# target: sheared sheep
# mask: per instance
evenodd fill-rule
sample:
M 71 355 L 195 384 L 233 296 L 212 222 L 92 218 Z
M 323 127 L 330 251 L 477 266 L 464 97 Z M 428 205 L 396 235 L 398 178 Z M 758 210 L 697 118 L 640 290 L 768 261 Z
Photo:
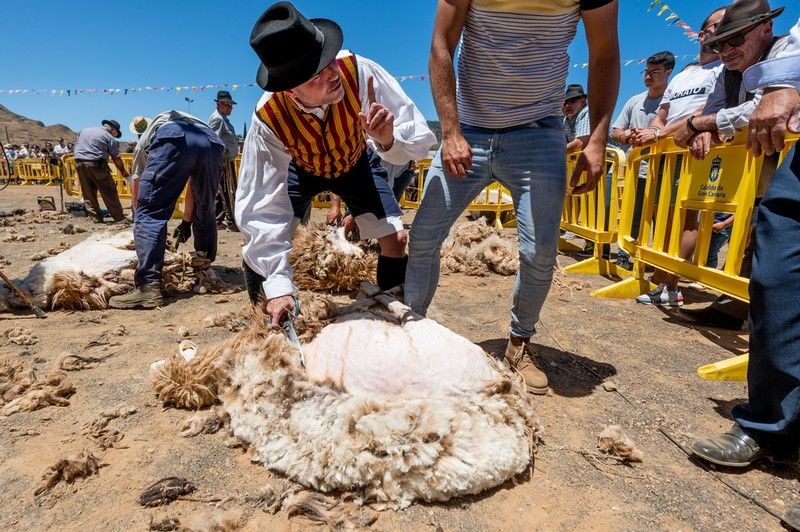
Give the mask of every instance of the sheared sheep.
M 326 324 L 314 336 L 297 323 L 304 340 L 305 368 L 301 365 L 298 351 L 281 332 L 265 328 L 263 315 L 253 319 L 253 326 L 220 345 L 201 350 L 188 362 L 176 354 L 153 377 L 160 399 L 193 409 L 210 404 L 213 392 L 229 417 L 232 433 L 249 445 L 253 459 L 305 486 L 323 492 L 353 492 L 357 501 L 380 508 L 403 508 L 416 500 L 439 501 L 487 490 L 517 476 L 530 466 L 540 426 L 523 384 L 477 346 L 431 320 L 415 315 L 406 307 L 399 313 L 353 305 L 360 310 L 339 315 L 341 308 L 319 305 L 317 320 Z M 178 392 L 166 391 L 165 382 Z
M 133 274 L 137 260 L 131 231 L 123 231 L 115 234 L 105 233 L 93 234 L 73 247 L 35 264 L 24 279 L 14 282 L 22 291 L 29 295 L 36 305 L 44 308 L 74 310 L 106 309 L 108 300 L 112 296 L 125 293 L 133 288 Z M 210 263 L 207 259 L 188 252 L 173 253 L 168 251 L 165 256 L 162 287 L 167 294 L 183 293 L 192 290 L 199 293 L 222 293 L 231 292 L 233 288 L 220 279 L 209 267 Z M 0 310 L 26 307 L 8 289 L 4 284 L 0 284 Z

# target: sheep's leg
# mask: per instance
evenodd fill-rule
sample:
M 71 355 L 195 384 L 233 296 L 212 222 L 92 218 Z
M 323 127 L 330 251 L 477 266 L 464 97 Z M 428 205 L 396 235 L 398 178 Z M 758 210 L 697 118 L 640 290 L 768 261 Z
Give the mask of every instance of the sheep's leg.
M 405 323 L 412 320 L 416 321 L 424 319 L 421 315 L 417 314 L 413 310 L 390 295 L 382 291 L 375 285 L 367 281 L 360 282 L 360 290 L 365 293 L 368 297 L 377 301 L 387 308 L 395 318 L 399 320 L 401 324 Z

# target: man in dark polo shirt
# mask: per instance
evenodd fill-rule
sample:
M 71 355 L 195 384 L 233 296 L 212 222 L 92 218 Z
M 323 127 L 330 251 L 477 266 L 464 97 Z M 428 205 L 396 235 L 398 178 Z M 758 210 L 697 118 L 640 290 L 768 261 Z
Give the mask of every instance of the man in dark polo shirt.
M 111 175 L 107 159 L 111 157 L 115 165 L 123 177 L 127 178 L 128 174 L 119 155 L 119 144 L 117 140 L 121 135 L 120 126 L 116 120 L 103 120 L 100 127 L 93 127 L 84 129 L 79 133 L 75 148 L 75 159 L 78 176 L 87 215 L 93 217 L 96 223 L 103 223 L 103 218 L 97 197 L 98 191 L 115 223 L 125 219 L 119 197 L 115 181 Z

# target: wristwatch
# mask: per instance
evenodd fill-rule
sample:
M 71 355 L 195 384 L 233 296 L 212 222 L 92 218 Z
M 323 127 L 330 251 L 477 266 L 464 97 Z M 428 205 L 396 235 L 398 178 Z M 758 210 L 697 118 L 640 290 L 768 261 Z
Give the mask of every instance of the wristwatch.
M 688 118 L 687 122 L 687 126 L 689 130 L 696 134 L 700 134 L 701 132 L 693 123 L 694 114 Z

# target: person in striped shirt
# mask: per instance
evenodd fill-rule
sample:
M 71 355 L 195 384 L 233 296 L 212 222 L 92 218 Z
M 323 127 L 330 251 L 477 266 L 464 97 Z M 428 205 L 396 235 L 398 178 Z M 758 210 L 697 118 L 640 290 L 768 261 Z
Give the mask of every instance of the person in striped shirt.
M 561 211 L 567 182 L 565 157 L 566 143 L 562 110 L 569 59 L 566 49 L 576 34 L 578 22 L 583 19 L 589 52 L 588 90 L 591 133 L 570 181 L 574 194 L 593 190 L 603 169 L 608 130 L 619 87 L 619 48 L 617 36 L 617 0 L 439 0 L 434 26 L 429 66 L 432 92 L 442 127 L 443 141 L 426 178 L 424 197 L 410 231 L 409 258 L 405 287 L 405 302 L 421 315 L 426 313 L 438 285 L 440 248 L 452 224 L 485 186 L 497 180 L 511 191 L 516 212 L 521 258 L 514 290 L 510 324 L 510 336 L 505 355 L 506 362 L 522 374 L 530 392 L 540 394 L 547 393 L 548 381 L 529 342 L 552 281 Z M 453 58 L 459 45 L 457 85 Z
M 291 267 L 288 260 L 293 231 L 316 195 L 327 190 L 342 198 L 355 218 L 362 238 L 377 238 L 381 248 L 377 269 L 378 285 L 385 290 L 403 283 L 406 269 L 406 233 L 401 218 L 402 212 L 389 184 L 381 159 L 396 165 L 424 157 L 436 140 L 419 110 L 385 69 L 369 59 L 341 49 L 343 37 L 340 26 L 329 19 L 306 19 L 290 2 L 279 2 L 269 7 L 254 25 L 250 43 L 261 61 L 256 82 L 266 91 L 257 104 L 243 148 L 235 206 L 235 219 L 244 239 L 243 256 L 246 283 L 252 304 L 262 304 L 269 320 L 278 325 L 295 307 Z

